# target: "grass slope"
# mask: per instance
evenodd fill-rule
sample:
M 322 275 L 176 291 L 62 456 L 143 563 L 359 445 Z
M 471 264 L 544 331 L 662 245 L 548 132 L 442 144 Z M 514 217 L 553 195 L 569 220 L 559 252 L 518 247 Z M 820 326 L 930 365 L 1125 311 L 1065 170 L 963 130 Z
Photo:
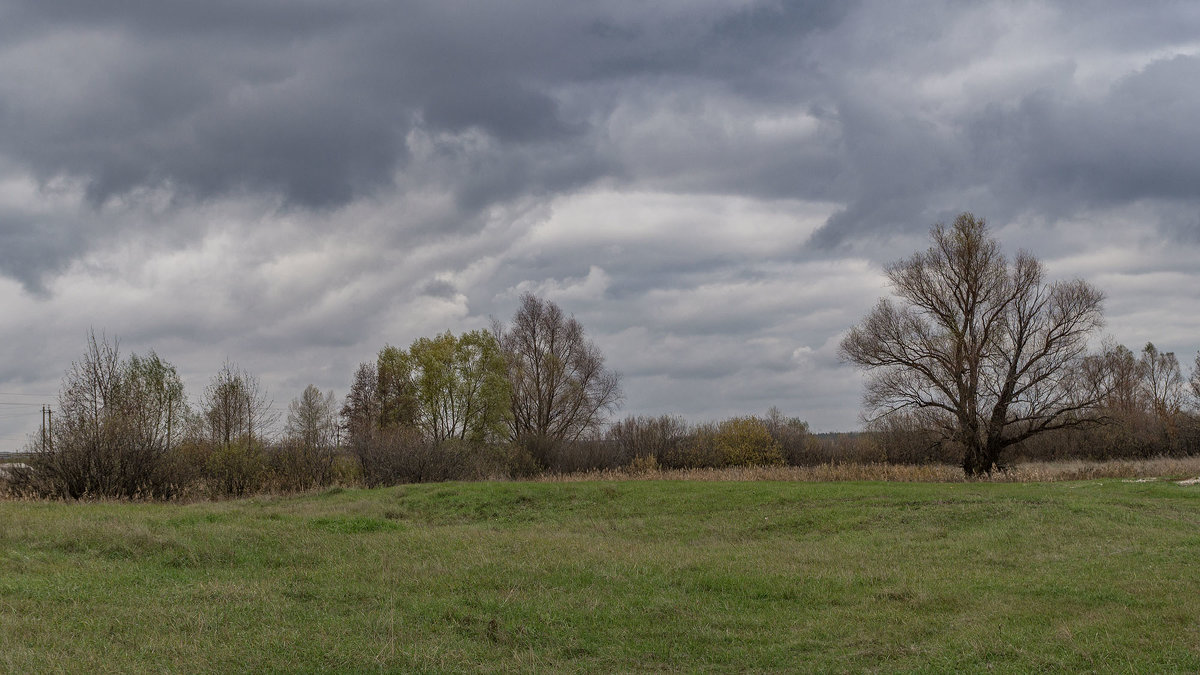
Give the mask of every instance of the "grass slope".
M 1066 670 L 1200 671 L 1200 488 L 1164 483 L 1095 482 L 1038 484 L 720 483 L 644 482 L 442 484 L 193 505 L 0 503 L 0 670 L 14 671 L 488 671 Z

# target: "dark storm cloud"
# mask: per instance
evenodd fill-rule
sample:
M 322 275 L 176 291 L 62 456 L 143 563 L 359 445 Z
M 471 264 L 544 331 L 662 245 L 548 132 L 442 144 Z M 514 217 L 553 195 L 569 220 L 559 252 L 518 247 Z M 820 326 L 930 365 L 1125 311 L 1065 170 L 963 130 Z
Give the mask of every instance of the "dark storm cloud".
M 1012 159 L 1004 169 L 1012 172 L 1013 190 L 1051 202 L 1070 198 L 1086 204 L 1122 203 L 1140 199 L 1197 199 L 1200 182 L 1200 156 L 1194 150 L 1200 146 L 1200 130 L 1195 123 L 1200 116 L 1200 57 L 1180 56 L 1154 62 L 1121 80 L 1103 97 L 1089 101 L 1048 91 L 1032 93 L 1011 109 L 998 111 L 977 123 L 979 146 L 1000 145 L 988 154 Z
M 38 294 L 44 294 L 46 276 L 62 270 L 74 258 L 90 244 L 80 222 L 65 222 L 7 209 L 0 208 L 0 271 L 18 281 L 28 290 Z
M 1053 36 L 1056 26 L 1071 26 L 1060 50 L 1049 52 L 1031 72 L 982 69 L 978 79 L 963 75 L 955 97 L 924 95 L 921 87 L 960 68 L 1004 56 L 997 32 L 983 33 L 980 41 L 956 52 L 954 31 L 986 19 L 952 11 L 920 28 L 930 45 L 913 49 L 894 41 L 847 52 L 846 79 L 831 89 L 849 188 L 840 195 L 845 205 L 814 237 L 814 243 L 826 248 L 871 235 L 920 230 L 965 208 L 980 211 L 1001 222 L 1031 214 L 1048 220 L 1145 200 L 1187 200 L 1199 206 L 1200 163 L 1191 148 L 1200 146 L 1200 129 L 1191 122 L 1200 114 L 1200 58 L 1161 50 L 1172 39 L 1187 39 L 1200 25 L 1200 12 L 1182 9 L 1170 19 L 1154 9 L 1115 5 L 1106 12 L 1085 12 L 1074 6 L 1057 7 L 1045 21 L 1022 28 L 1033 35 Z M 1124 71 L 1118 66 L 1105 75 L 1118 75 L 1109 85 L 1082 87 L 1080 67 L 1101 44 L 1104 57 L 1125 56 L 1136 62 L 1142 49 L 1162 54 L 1140 56 L 1142 63 Z M 907 83 L 910 89 L 889 90 L 889 73 L 894 82 Z M 897 31 L 909 27 L 905 19 L 897 18 Z M 1029 56 L 1013 52 L 1014 60 Z
M 671 40 L 661 24 L 640 28 L 634 41 L 592 30 L 600 17 L 545 4 L 450 6 L 439 3 L 396 4 L 152 3 L 17 3 L 6 11 L 9 41 L 5 69 L 13 83 L 0 94 L 1 151 L 46 179 L 63 174 L 84 180 L 94 204 L 142 187 L 166 184 L 183 195 L 202 199 L 238 191 L 275 192 L 301 207 L 339 206 L 388 184 L 405 159 L 405 136 L 417 125 L 455 132 L 477 127 L 503 144 L 564 142 L 587 131 L 588 119 L 565 119 L 554 97 L 557 87 L 623 75 L 652 76 L 661 71 L 681 72 L 701 54 L 731 82 L 751 82 L 741 47 L 755 44 L 756 26 L 769 26 L 768 36 L 829 12 L 770 11 L 722 12 L 699 16 L 681 37 Z M 641 27 L 639 15 L 624 13 L 615 18 Z M 538 176 L 515 173 L 538 188 Z M 638 65 L 619 63 L 631 53 Z
M 286 44 L 279 52 L 271 44 L 247 44 L 254 36 L 235 34 L 204 40 L 194 35 L 180 38 L 115 29 L 106 20 L 86 29 L 62 30 L 40 43 L 31 38 L 10 49 L 3 65 L 11 84 L 1 88 L 0 124 L 5 132 L 0 151 L 13 160 L 26 163 L 43 180 L 62 175 L 83 180 L 95 205 L 139 188 L 167 185 L 185 197 L 205 198 L 237 191 L 273 191 L 302 206 L 337 205 L 386 181 L 404 153 L 392 106 L 373 106 L 340 86 L 336 73 L 318 67 L 322 56 Z
M 451 283 L 447 281 L 434 279 L 427 282 L 422 288 L 422 293 L 431 297 L 447 299 L 453 298 L 458 293 L 458 289 Z
M 80 182 L 94 208 L 147 189 L 167 189 L 179 203 L 242 195 L 277 195 L 287 207 L 335 209 L 392 187 L 397 172 L 424 172 L 428 166 L 410 166 L 411 134 L 424 132 L 442 155 L 443 185 L 455 193 L 462 213 L 449 219 L 467 224 L 477 210 L 524 195 L 552 195 L 608 176 L 627 177 L 630 173 L 606 146 L 604 119 L 623 90 L 669 85 L 672 79 L 700 81 L 762 99 L 776 97 L 802 68 L 786 59 L 796 38 L 833 24 L 848 4 L 797 3 L 720 7 L 565 6 L 552 2 L 454 4 L 444 3 L 109 2 L 9 2 L 1 9 L 5 46 L 0 51 L 0 155 L 44 182 L 63 177 Z M 485 133 L 487 147 L 464 147 L 437 134 Z M 29 279 L 42 258 L 35 256 L 3 270 Z M 786 176 L 764 189 L 785 193 L 793 172 L 763 171 L 756 175 Z M 59 258 L 49 256 L 44 268 L 54 270 Z M 699 181 L 709 190 L 721 178 Z M 745 185 L 716 186 L 728 192 Z
M 933 12 L 836 1 L 656 8 L 620 3 L 573 7 L 551 2 L 506 3 L 142 3 L 114 2 L 8 3 L 3 11 L 8 39 L 2 63 L 10 84 L 0 90 L 0 153 L 46 180 L 63 174 L 83 181 L 94 204 L 147 187 L 166 186 L 183 199 L 266 192 L 302 208 L 338 207 L 391 186 L 395 174 L 410 168 L 409 137 L 417 129 L 455 134 L 478 128 L 496 143 L 485 151 L 463 151 L 451 180 L 465 214 L 523 194 L 554 194 L 605 177 L 657 181 L 676 190 L 835 200 L 845 204 L 815 240 L 828 246 L 864 233 L 927 225 L 933 191 L 991 185 L 1095 199 L 1125 200 L 1186 192 L 1194 163 L 1176 140 L 1196 111 L 1195 98 L 1196 58 L 1182 57 L 1153 64 L 1115 87 L 1103 102 L 1043 90 L 942 117 L 929 115 L 927 101 L 890 98 L 863 75 L 885 76 L 891 68 L 937 73 L 962 56 L 943 44 L 959 24 L 983 21 L 956 7 Z M 757 145 L 697 126 L 692 166 L 675 165 L 678 148 L 664 146 L 615 157 L 607 117 L 630 92 L 672 90 L 682 85 L 768 112 L 803 112 L 823 121 L 820 137 Z M 1108 13 L 1063 13 L 1058 19 L 1084 33 L 1135 49 L 1187 30 L 1176 21 L 1117 5 Z M 902 35 L 889 41 L 872 32 L 889 25 Z M 672 110 L 684 124 L 696 108 Z M 571 160 L 546 169 L 549 159 L 570 156 Z M 944 48 L 946 62 L 924 56 Z
M 835 359 L 837 337 L 886 292 L 878 265 L 924 245 L 927 227 L 968 208 L 988 218 L 1010 250 L 1025 245 L 1068 274 L 1104 273 L 1117 313 L 1136 310 L 1139 327 L 1164 329 L 1185 353 L 1188 311 L 1162 311 L 1148 288 L 1152 280 L 1173 285 L 1178 306 L 1194 299 L 1194 248 L 1200 241 L 1200 130 L 1200 6 L 1192 4 L 871 2 L 747 0 L 444 2 L 229 0 L 224 1 L 0 0 L 0 283 L 7 376 L 50 389 L 91 325 L 120 334 L 133 352 L 155 348 L 186 370 L 194 392 L 225 357 L 239 361 L 279 388 L 280 403 L 311 381 L 336 389 L 384 343 L 407 344 L 420 335 L 485 327 L 488 316 L 510 317 L 521 291 L 539 292 L 577 313 L 627 379 L 630 411 L 713 415 L 759 411 L 772 402 L 822 412 L 817 428 L 852 427 L 860 385 Z

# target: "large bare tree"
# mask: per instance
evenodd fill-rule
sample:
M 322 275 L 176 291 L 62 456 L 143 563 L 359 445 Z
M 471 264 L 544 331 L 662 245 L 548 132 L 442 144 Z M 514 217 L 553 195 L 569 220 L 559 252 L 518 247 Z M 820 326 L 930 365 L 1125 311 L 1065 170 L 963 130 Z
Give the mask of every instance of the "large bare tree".
M 526 292 L 522 297 L 510 327 L 495 323 L 493 329 L 505 358 L 511 387 L 511 417 L 509 422 L 512 439 L 554 443 L 578 440 L 584 433 L 597 429 L 608 413 L 615 409 L 621 398 L 619 375 L 604 366 L 604 357 L 594 343 L 587 339 L 582 326 L 573 316 L 568 316 L 554 303 Z
M 1085 375 L 1084 360 L 1088 337 L 1102 325 L 1102 293 L 1082 280 L 1046 282 L 1042 263 L 1024 251 L 1009 262 L 989 233 L 984 220 L 963 212 L 949 228 L 940 224 L 933 227 L 931 248 L 886 267 L 897 301 L 884 298 L 841 342 L 841 358 L 870 371 L 865 398 L 871 416 L 877 418 L 901 411 L 913 412 L 939 432 L 941 440 L 961 445 L 964 471 L 970 476 L 991 471 L 1005 449 L 1043 432 L 1091 423 L 1099 418 L 1098 406 L 1107 396 L 1107 389 Z
M 1200 408 L 1200 352 L 1198 352 L 1195 357 L 1193 368 L 1189 381 L 1189 384 L 1193 398 L 1197 408 Z

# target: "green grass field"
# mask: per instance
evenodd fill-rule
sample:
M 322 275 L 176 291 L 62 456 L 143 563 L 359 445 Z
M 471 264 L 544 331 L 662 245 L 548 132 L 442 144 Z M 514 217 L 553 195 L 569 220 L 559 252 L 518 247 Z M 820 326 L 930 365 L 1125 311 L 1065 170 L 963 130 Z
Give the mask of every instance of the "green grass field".
M 994 484 L 703 482 L 675 481 L 441 484 L 190 505 L 0 502 L 0 669 L 11 672 L 198 671 L 844 671 L 949 670 L 1200 671 L 1200 486 L 1108 480 L 1070 483 Z

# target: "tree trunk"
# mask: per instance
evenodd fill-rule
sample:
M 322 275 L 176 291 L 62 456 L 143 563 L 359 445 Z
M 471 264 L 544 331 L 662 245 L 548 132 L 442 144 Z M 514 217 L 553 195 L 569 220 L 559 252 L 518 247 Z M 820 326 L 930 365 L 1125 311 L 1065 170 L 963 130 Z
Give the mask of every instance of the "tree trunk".
M 969 477 L 974 477 L 985 474 L 990 473 L 991 465 L 986 456 L 986 451 L 982 443 L 976 438 L 968 438 L 964 442 L 963 471 Z
M 969 438 L 964 441 L 964 449 L 963 468 L 965 473 L 969 478 L 984 475 L 990 475 L 998 463 L 1000 452 L 1002 448 L 999 442 L 990 438 L 986 441 L 976 438 Z

